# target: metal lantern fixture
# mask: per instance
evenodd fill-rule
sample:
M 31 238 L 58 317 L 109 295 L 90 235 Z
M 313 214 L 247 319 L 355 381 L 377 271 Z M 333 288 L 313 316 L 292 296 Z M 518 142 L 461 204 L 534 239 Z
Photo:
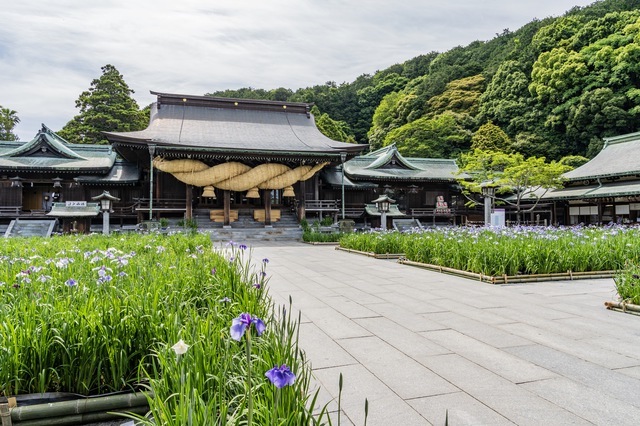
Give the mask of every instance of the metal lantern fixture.
M 53 188 L 62 188 L 62 183 L 63 179 L 58 177 L 52 179 L 53 183 Z
M 17 176 L 16 177 L 10 178 L 11 182 L 11 187 L 14 187 L 19 188 L 23 187 L 22 181 L 23 179 Z

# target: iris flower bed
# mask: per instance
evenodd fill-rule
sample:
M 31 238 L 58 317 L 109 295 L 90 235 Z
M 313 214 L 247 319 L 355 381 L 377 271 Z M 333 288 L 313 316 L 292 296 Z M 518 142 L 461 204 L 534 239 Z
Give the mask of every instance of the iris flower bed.
M 245 245 L 230 244 L 222 251 L 213 250 L 209 238 L 199 234 L 163 236 L 153 234 L 119 237 L 103 236 L 5 239 L 0 252 L 0 396 L 47 392 L 70 392 L 83 395 L 96 395 L 126 390 L 149 389 L 152 420 L 144 420 L 149 424 L 177 425 L 234 424 L 304 424 L 317 422 L 310 414 L 316 400 L 309 394 L 309 369 L 297 344 L 298 319 L 290 317 L 291 308 L 276 312 L 266 292 L 268 259 L 264 259 L 251 267 L 249 251 Z M 238 325 L 247 316 L 258 321 Z
M 469 228 L 463 227 L 437 228 L 404 232 L 375 232 L 344 235 L 339 244 L 344 248 L 380 254 L 387 253 L 404 253 L 409 260 L 492 276 L 528 274 L 546 274 L 553 273 L 621 270 L 629 260 L 637 262 L 640 258 L 640 228 L 612 226 L 608 227 L 582 227 L 560 228 L 552 227 Z
M 622 301 L 635 305 L 640 305 L 640 264 L 636 262 L 634 263 L 630 263 L 622 270 L 618 273 L 614 279 L 618 295 Z

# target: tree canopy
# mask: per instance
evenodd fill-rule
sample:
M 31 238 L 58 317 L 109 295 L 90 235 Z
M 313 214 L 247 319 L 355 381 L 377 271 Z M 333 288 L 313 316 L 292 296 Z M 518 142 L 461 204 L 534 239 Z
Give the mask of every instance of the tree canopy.
M 18 140 L 17 135 L 13 132 L 14 128 L 20 121 L 16 111 L 9 108 L 5 108 L 0 105 L 0 140 L 7 141 L 13 141 Z
M 123 77 L 113 65 L 106 65 L 101 68 L 103 74 L 98 78 L 93 80 L 89 89 L 81 93 L 76 102 L 76 106 L 81 112 L 68 122 L 58 134 L 69 141 L 75 143 L 107 143 L 106 139 L 101 132 L 106 131 L 132 131 L 144 129 L 148 123 L 148 112 L 139 108 L 137 103 L 131 96 L 134 92 L 126 83 Z
M 464 189 L 466 194 L 481 194 L 483 186 L 495 187 L 494 198 L 504 203 L 514 206 L 518 217 L 521 212 L 533 211 L 540 200 L 549 190 L 563 187 L 563 174 L 572 169 L 569 165 L 553 161 L 547 163 L 545 157 L 530 157 L 526 158 L 520 153 L 506 153 L 498 151 L 476 149 L 471 152 L 463 154 L 460 159 L 459 177 L 458 181 Z M 522 206 L 523 199 L 534 203 L 527 203 L 527 209 Z

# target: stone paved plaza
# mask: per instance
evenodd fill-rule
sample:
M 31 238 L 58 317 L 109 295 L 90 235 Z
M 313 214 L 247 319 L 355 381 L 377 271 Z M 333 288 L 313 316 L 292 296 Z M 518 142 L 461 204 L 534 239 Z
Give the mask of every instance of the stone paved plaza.
M 603 302 L 615 298 L 613 279 L 547 282 L 496 286 L 398 264 L 392 260 L 380 260 L 335 250 L 334 246 L 315 246 L 293 242 L 259 243 L 253 247 L 254 259 L 269 258 L 270 293 L 276 302 L 287 304 L 290 295 L 295 309 L 302 311 L 300 341 L 310 360 L 322 403 L 328 402 L 336 418 L 339 373 L 344 374 L 341 425 L 362 425 L 364 421 L 364 400 L 369 399 L 368 425 L 443 425 L 447 409 L 450 425 L 640 425 L 640 316 L 605 310 Z

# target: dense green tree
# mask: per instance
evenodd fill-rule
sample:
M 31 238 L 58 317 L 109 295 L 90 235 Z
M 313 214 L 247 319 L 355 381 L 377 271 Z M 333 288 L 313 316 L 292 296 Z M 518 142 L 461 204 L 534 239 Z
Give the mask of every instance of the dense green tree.
M 478 112 L 479 100 L 485 89 L 485 78 L 481 75 L 476 75 L 448 82 L 442 94 L 432 97 L 428 102 L 426 116 L 432 116 L 444 113 L 446 111 L 450 111 L 458 113 L 464 113 L 472 116 L 476 116 Z
M 94 79 L 91 83 L 91 87 L 80 95 L 76 102 L 76 106 L 81 112 L 68 122 L 58 134 L 69 141 L 76 143 L 107 143 L 106 139 L 101 132 L 106 131 L 132 131 L 144 129 L 148 123 L 148 116 L 139 108 L 137 103 L 131 96 L 134 92 L 125 82 L 123 77 L 113 65 L 107 65 L 101 68 L 102 74 L 98 79 Z
M 529 79 L 524 70 L 525 67 L 519 62 L 514 60 L 507 60 L 501 64 L 485 91 L 480 98 L 479 116 L 481 120 L 491 121 L 500 127 L 505 129 L 513 135 L 524 129 L 519 128 L 518 119 L 521 119 L 527 112 L 531 104 L 528 100 L 531 97 L 528 89 L 529 83 Z
M 481 126 L 473 135 L 471 141 L 471 149 L 473 150 L 480 149 L 478 150 L 508 152 L 512 151 L 512 142 L 508 135 L 499 127 L 490 122 L 488 122 Z
M 389 132 L 385 138 L 384 145 L 386 146 L 395 143 L 402 155 L 413 157 L 440 158 L 451 158 L 455 157 L 469 148 L 471 133 L 466 127 L 468 116 L 449 112 L 430 118 L 424 117 L 406 124 Z
M 589 161 L 589 158 L 588 158 L 581 156 L 573 155 L 569 155 L 571 156 L 566 156 L 562 158 L 558 161 L 560 164 L 566 165 L 574 169 L 581 166 L 585 164 Z
M 346 122 L 334 120 L 325 113 L 321 113 L 317 106 L 312 106 L 311 112 L 314 116 L 316 124 L 321 133 L 334 140 L 345 142 L 355 142 L 355 138 L 350 134 L 350 130 Z
M 14 128 L 20 121 L 16 111 L 9 108 L 5 108 L 0 105 L 0 140 L 7 141 L 13 141 L 18 140 L 17 135 L 13 132 Z

